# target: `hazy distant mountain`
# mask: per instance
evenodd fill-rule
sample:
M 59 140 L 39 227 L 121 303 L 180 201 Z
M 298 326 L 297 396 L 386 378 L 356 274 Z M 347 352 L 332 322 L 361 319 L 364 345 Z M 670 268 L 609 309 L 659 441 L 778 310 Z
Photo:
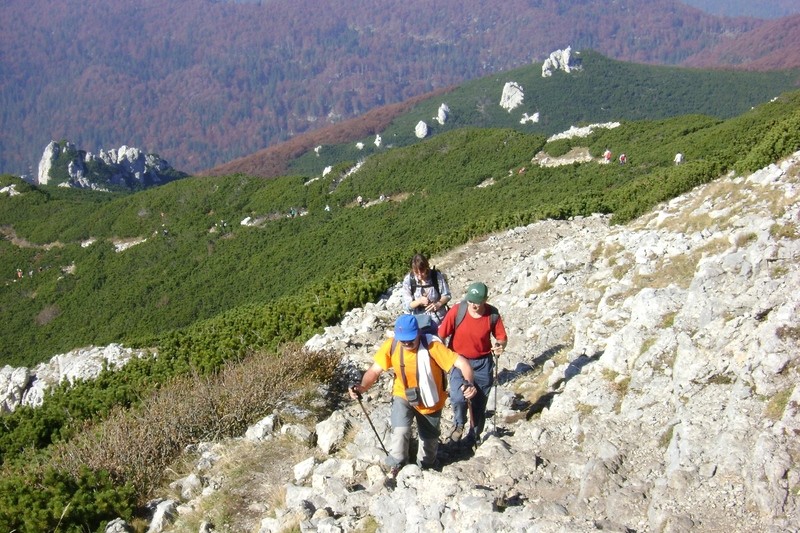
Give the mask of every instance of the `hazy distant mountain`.
M 794 14 L 800 13 L 800 3 L 796 0 L 683 0 L 683 3 L 696 7 L 712 14 L 726 16 L 748 16 L 767 19 L 778 18 Z
M 356 116 L 375 108 L 496 72 L 539 61 L 558 48 L 593 49 L 613 58 L 650 63 L 677 64 L 719 43 L 726 35 L 747 35 L 765 23 L 754 19 L 725 19 L 705 14 L 674 0 L 653 0 L 643 11 L 641 0 L 620 0 L 609 4 L 582 0 L 510 0 L 499 3 L 471 0 L 429 2 L 421 0 L 388 0 L 379 4 L 363 0 L 344 0 L 331 4 L 307 0 L 247 2 L 123 0 L 7 0 L 0 23 L 0 172 L 31 173 L 48 141 L 66 139 L 92 152 L 104 146 L 136 146 L 147 152 L 158 152 L 180 170 L 194 172 L 224 163 L 303 133 Z

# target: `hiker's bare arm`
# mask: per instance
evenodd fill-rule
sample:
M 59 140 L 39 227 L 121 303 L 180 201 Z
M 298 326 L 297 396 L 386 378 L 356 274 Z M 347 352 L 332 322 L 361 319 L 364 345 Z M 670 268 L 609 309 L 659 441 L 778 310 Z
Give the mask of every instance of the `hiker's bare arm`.
M 466 382 L 467 382 L 471 385 L 464 390 L 464 398 L 470 399 L 477 394 L 477 390 L 474 384 L 474 375 L 473 370 L 467 359 L 460 355 L 459 355 L 453 365 L 460 370 Z
M 366 371 L 362 377 L 361 383 L 352 386 L 349 392 L 352 399 L 357 399 L 358 394 L 366 392 L 377 380 L 383 370 L 377 363 L 373 363 L 371 367 Z

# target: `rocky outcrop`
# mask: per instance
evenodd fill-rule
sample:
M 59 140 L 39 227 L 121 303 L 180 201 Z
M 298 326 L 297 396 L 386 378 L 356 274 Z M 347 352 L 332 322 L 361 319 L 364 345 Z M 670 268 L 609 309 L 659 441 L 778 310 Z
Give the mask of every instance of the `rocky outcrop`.
M 100 190 L 107 190 L 111 187 L 137 189 L 163 184 L 173 180 L 182 178 L 188 175 L 174 169 L 156 154 L 147 154 L 136 148 L 123 145 L 119 149 L 101 150 L 97 156 L 89 152 L 77 149 L 75 145 L 66 141 L 58 143 L 51 141 L 45 149 L 38 167 L 37 183 L 43 185 L 53 185 Z
M 620 126 L 620 122 L 609 122 L 603 123 L 591 124 L 587 126 L 578 127 L 574 126 L 563 132 L 551 136 L 546 140 L 549 142 L 562 139 L 569 139 L 579 137 L 586 137 L 592 134 L 597 128 L 608 129 L 613 129 Z
M 29 405 L 35 407 L 41 405 L 48 389 L 64 381 L 72 383 L 83 380 L 94 379 L 105 368 L 118 369 L 128 363 L 132 358 L 145 356 L 148 352 L 144 350 L 136 350 L 116 344 L 112 344 L 104 347 L 89 347 L 54 356 L 46 363 L 42 363 L 31 369 L 6 365 L 0 369 L 0 414 L 14 411 L 19 405 Z
M 611 226 L 605 216 L 539 222 L 475 242 L 434 261 L 448 277 L 456 300 L 476 278 L 490 284 L 490 301 L 501 309 L 511 340 L 499 363 L 498 385 L 488 401 L 492 414 L 486 437 L 475 450 L 446 444 L 440 448 L 440 469 L 424 470 L 409 464 L 389 483 L 378 438 L 388 440 L 391 381 L 386 375 L 363 398 L 375 430 L 355 405 L 339 410 L 315 427 L 317 450 L 295 466 L 282 505 L 261 519 L 259 532 L 278 531 L 299 523 L 300 530 L 355 531 L 374 519 L 380 531 L 727 531 L 790 532 L 800 523 L 800 441 L 800 378 L 800 325 L 800 152 L 779 166 L 773 165 L 746 178 L 729 176 L 674 199 L 627 226 Z M 334 348 L 348 355 L 342 370 L 351 381 L 365 368 L 402 307 L 397 289 L 384 299 L 348 313 L 341 323 L 308 340 L 307 347 Z M 182 507 L 191 515 L 203 507 L 195 501 Z M 447 409 L 442 432 L 450 428 Z
M 428 136 L 429 130 L 428 125 L 423 121 L 419 121 L 415 127 L 415 136 L 420 139 L 422 139 Z
M 56 159 L 61 151 L 61 147 L 52 140 L 45 148 L 42 158 L 39 163 L 38 168 L 37 183 L 43 185 L 49 184 L 50 180 L 50 172 Z
M 510 112 L 523 103 L 524 97 L 524 92 L 522 86 L 514 81 L 505 83 L 501 96 L 499 105 L 503 108 Z
M 554 71 L 560 70 L 566 73 L 570 73 L 574 70 L 582 70 L 581 59 L 572 55 L 571 47 L 569 46 L 563 50 L 557 50 L 551 53 L 547 59 L 543 62 L 542 69 L 542 77 L 551 77 Z
M 450 113 L 449 107 L 446 103 L 442 103 L 439 107 L 437 111 L 437 116 L 432 118 L 441 125 L 444 125 L 448 118 Z
M 525 113 L 524 112 L 520 120 L 520 124 L 524 124 L 529 123 L 534 124 L 540 121 L 540 112 L 535 112 L 531 114 Z

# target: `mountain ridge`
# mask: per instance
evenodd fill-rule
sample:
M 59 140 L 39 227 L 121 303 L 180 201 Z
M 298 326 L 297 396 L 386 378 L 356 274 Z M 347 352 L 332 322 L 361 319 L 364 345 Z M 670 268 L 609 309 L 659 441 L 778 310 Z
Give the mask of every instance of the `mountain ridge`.
M 363 159 L 382 150 L 371 146 L 371 136 L 380 135 L 384 144 L 405 145 L 421 140 L 412 135 L 412 128 L 420 123 L 430 124 L 424 139 L 456 127 L 475 126 L 479 127 L 496 126 L 514 128 L 521 132 L 551 135 L 593 117 L 591 121 L 653 119 L 696 113 L 724 118 L 745 110 L 758 100 L 756 85 L 766 82 L 755 73 L 749 83 L 742 78 L 743 73 L 705 71 L 616 61 L 591 50 L 573 51 L 569 48 L 552 53 L 570 55 L 582 65 L 581 70 L 568 73 L 557 70 L 556 75 L 547 78 L 539 75 L 540 67 L 538 63 L 469 81 L 460 85 L 423 95 L 403 103 L 378 108 L 360 117 L 297 136 L 288 141 L 199 173 L 205 176 L 218 176 L 238 172 L 256 176 L 273 177 L 292 170 L 307 174 L 321 172 L 323 168 L 350 160 Z M 506 83 L 517 85 L 522 99 L 521 105 L 500 112 L 502 96 Z M 447 115 L 440 125 L 431 117 L 440 103 L 448 107 Z M 799 71 L 789 70 L 784 87 L 800 84 Z M 301 157 L 307 160 L 302 170 L 295 170 Z M 526 115 L 537 116 L 533 123 L 525 120 Z M 323 155 L 332 152 L 340 155 L 338 159 Z M 773 97 L 762 90 L 761 99 Z M 353 149 L 358 142 L 365 148 Z M 594 87 L 594 96 L 588 87 L 587 83 Z
M 394 103 L 489 73 L 543 59 L 550 51 L 567 46 L 596 49 L 618 59 L 675 64 L 715 44 L 724 35 L 745 33 L 764 24 L 756 19 L 721 19 L 671 0 L 652 1 L 645 11 L 631 0 L 598 5 L 576 1 L 543 0 L 533 3 L 516 0 L 495 7 L 479 1 L 439 3 L 434 13 L 427 2 L 397 2 L 375 10 L 373 4 L 357 0 L 332 10 L 309 1 L 230 4 L 193 0 L 180 0 L 171 3 L 93 0 L 52 5 L 44 0 L 11 0 L 1 23 L 4 80 L 0 96 L 5 112 L 0 128 L 0 169 L 24 174 L 50 139 L 67 139 L 91 152 L 103 146 L 131 145 L 161 154 L 177 168 L 191 173 L 241 157 L 322 125 L 362 114 L 377 106 Z

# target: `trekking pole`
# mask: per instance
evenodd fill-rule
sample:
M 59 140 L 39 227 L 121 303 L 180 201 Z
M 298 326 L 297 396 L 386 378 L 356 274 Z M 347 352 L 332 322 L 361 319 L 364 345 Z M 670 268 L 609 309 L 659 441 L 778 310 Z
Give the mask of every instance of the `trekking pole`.
M 475 425 L 473 408 L 471 400 L 467 398 L 468 415 L 470 430 L 474 437 L 478 437 L 475 434 Z M 475 439 L 477 442 L 477 438 Z
M 358 402 L 363 412 L 379 443 L 382 449 L 387 456 L 389 453 L 386 449 L 383 443 L 364 406 L 362 402 L 362 395 L 359 391 L 355 389 L 355 385 L 350 387 L 351 391 L 356 394 Z
M 498 359 L 495 355 L 494 376 L 494 402 L 492 419 L 493 431 L 494 435 L 497 436 L 496 414 L 497 410 L 497 405 L 498 385 L 499 387 L 498 378 Z
M 492 417 L 493 433 L 497 436 L 496 414 L 497 410 L 497 398 L 499 382 L 498 381 L 498 371 L 499 355 L 495 355 L 495 348 L 493 348 L 492 352 L 494 359 L 494 382 L 493 386 L 494 400 L 494 404 Z M 499 346 L 499 343 L 494 346 Z

